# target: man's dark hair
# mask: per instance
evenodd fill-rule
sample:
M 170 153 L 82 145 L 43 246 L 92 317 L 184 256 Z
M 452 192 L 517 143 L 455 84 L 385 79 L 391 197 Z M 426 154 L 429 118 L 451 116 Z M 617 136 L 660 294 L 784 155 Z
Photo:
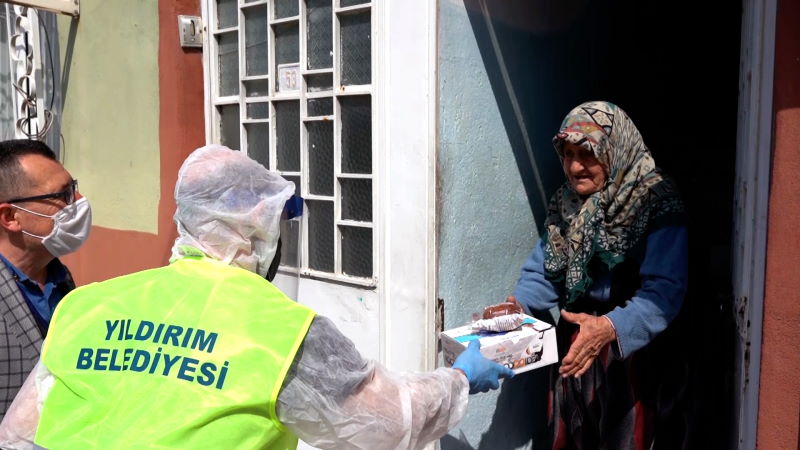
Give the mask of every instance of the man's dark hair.
M 25 195 L 25 191 L 30 188 L 31 181 L 24 171 L 19 161 L 21 157 L 29 155 L 39 155 L 52 160 L 57 160 L 55 155 L 48 145 L 40 141 L 24 139 L 0 141 L 0 184 L 0 202 L 6 201 L 16 197 Z

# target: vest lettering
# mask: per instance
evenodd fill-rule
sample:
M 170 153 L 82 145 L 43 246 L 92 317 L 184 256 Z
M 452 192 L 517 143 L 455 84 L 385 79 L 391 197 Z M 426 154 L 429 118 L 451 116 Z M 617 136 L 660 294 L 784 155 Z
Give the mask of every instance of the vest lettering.
M 177 377 L 190 382 L 194 380 L 194 376 L 187 375 L 187 373 L 195 373 L 196 369 L 195 365 L 199 363 L 199 360 L 192 358 L 185 357 L 182 362 Z
M 156 344 L 169 345 L 176 347 L 198 349 L 212 354 L 218 337 L 218 333 L 190 327 L 185 328 L 179 325 L 161 323 L 157 325 L 150 321 L 140 320 L 137 326 L 133 319 L 118 319 L 116 320 L 105 320 L 106 333 L 105 340 L 112 340 L 112 336 L 121 341 L 125 340 L 150 341 Z
M 221 369 L 219 378 L 215 387 L 218 389 L 222 389 L 228 369 L 228 366 L 229 362 L 225 361 L 222 369 Z
M 213 384 L 215 380 L 215 372 L 217 369 L 216 365 L 207 361 L 200 366 L 200 371 L 202 375 L 197 377 L 196 380 L 199 384 L 205 386 L 209 386 Z
M 131 319 L 128 319 L 126 322 L 125 333 L 125 340 L 129 340 L 133 339 L 133 335 L 131 334 L 130 333 Z
M 152 333 L 154 328 L 155 327 L 153 323 L 149 321 L 144 320 L 139 323 L 139 326 L 136 333 L 135 338 L 137 340 L 143 341 L 148 339 Z
M 164 376 L 168 376 L 170 371 L 172 367 L 180 358 L 180 356 L 175 356 L 175 357 L 171 359 L 169 354 L 164 354 L 164 367 L 162 375 Z
M 93 350 L 90 348 L 82 348 L 79 353 L 76 369 L 86 370 L 90 368 L 92 364 L 92 360 Z
M 161 355 L 162 349 L 163 348 L 159 347 L 155 356 L 153 359 L 153 362 L 148 372 L 148 373 L 153 374 L 159 362 Z
M 123 354 L 123 370 L 128 370 L 129 366 L 128 367 L 128 363 L 130 360 L 130 355 L 133 351 L 135 349 L 129 348 L 125 348 Z
M 112 325 L 112 322 L 108 320 L 105 321 L 107 329 L 107 332 L 105 340 L 110 340 L 111 335 L 119 324 L 120 320 L 115 320 Z
M 111 352 L 110 363 L 108 369 L 110 371 L 121 371 L 123 366 L 116 364 L 116 362 L 118 351 L 117 349 L 112 349 Z
M 190 339 L 194 330 L 194 329 L 190 327 L 190 329 L 189 327 L 184 335 L 181 345 L 181 347 L 186 348 L 188 345 Z
M 131 370 L 137 372 L 142 372 L 148 367 L 151 357 L 149 352 L 142 350 L 136 350 L 131 365 Z
M 159 324 L 156 330 L 155 335 L 152 342 L 157 343 L 160 337 L 163 330 L 164 324 L 162 323 L 160 324 Z
M 175 325 L 169 325 L 163 339 L 162 344 L 167 344 L 171 338 L 173 346 L 179 346 L 178 341 L 178 336 L 183 332 L 183 328 L 179 326 Z
M 96 352 L 94 364 L 94 370 L 106 370 L 106 366 L 101 364 L 108 360 L 107 356 L 109 352 L 109 349 L 102 348 L 98 348 Z
M 197 329 L 192 344 L 191 348 L 206 351 L 212 353 L 218 334 L 215 332 L 210 333 L 207 340 L 205 340 L 205 331 L 201 329 Z M 208 349 L 206 350 L 206 346 Z

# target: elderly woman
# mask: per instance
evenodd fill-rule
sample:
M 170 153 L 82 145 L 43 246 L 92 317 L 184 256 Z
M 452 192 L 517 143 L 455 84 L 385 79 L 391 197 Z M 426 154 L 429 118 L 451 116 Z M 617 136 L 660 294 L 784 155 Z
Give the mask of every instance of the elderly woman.
M 549 419 L 554 448 L 650 448 L 656 436 L 655 379 L 645 373 L 653 357 L 648 346 L 658 334 L 663 332 L 680 311 L 687 285 L 687 234 L 683 204 L 673 183 L 660 172 L 632 121 L 622 109 L 608 102 L 587 102 L 576 107 L 567 115 L 553 141 L 568 181 L 551 198 L 542 238 L 524 265 L 512 299 L 534 314 L 558 308 L 562 311 L 557 328 L 561 363 L 551 380 Z

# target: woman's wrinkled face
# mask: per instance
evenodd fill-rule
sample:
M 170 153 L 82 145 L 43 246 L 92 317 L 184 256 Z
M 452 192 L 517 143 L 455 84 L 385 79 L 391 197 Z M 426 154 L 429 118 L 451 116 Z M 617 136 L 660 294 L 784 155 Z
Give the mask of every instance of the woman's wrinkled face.
M 563 147 L 563 167 L 568 180 L 576 193 L 581 196 L 587 196 L 599 191 L 603 188 L 606 180 L 606 174 L 605 170 L 601 164 L 591 151 L 581 146 L 568 142 L 564 142 Z

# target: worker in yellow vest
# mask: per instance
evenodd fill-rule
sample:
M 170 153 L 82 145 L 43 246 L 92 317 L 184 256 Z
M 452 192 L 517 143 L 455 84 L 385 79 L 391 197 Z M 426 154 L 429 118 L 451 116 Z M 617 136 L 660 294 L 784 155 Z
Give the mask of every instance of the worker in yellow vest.
M 468 394 L 498 388 L 500 378 L 514 376 L 511 370 L 482 358 L 476 343 L 463 353 L 452 367 L 421 374 L 393 374 L 374 361 L 366 360 L 332 322 L 288 298 L 270 282 L 279 262 L 279 220 L 295 186 L 241 153 L 221 146 L 207 146 L 192 153 L 181 167 L 175 190 L 177 237 L 170 265 L 76 288 L 56 309 L 40 360 L 0 425 L 0 444 L 5 448 L 30 448 L 34 445 L 51 449 L 136 448 L 296 449 L 298 437 L 318 448 L 419 448 L 438 438 L 459 421 L 466 408 Z

